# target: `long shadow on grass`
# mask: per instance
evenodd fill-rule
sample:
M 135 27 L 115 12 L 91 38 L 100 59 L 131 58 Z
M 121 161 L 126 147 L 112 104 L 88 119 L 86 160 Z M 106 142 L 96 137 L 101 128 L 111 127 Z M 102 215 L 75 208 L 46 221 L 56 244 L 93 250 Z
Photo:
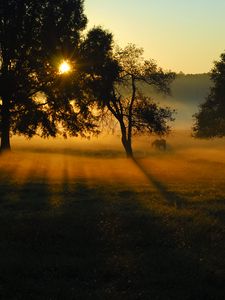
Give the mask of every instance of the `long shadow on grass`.
M 133 158 L 132 160 L 138 168 L 145 176 L 149 181 L 159 192 L 166 201 L 171 205 L 175 206 L 176 208 L 180 208 L 184 206 L 185 204 L 185 203 L 184 199 L 180 197 L 180 196 L 173 192 L 168 190 L 167 186 L 165 185 L 156 178 L 151 174 L 150 173 L 148 169 L 148 172 L 145 168 L 137 159 Z
M 128 189 L 116 186 L 110 187 L 102 184 L 91 186 L 85 181 L 75 182 L 69 178 L 66 173 L 59 192 L 64 202 L 60 209 L 47 211 L 44 204 L 37 211 L 31 207 L 24 213 L 15 215 L 11 208 L 8 212 L 9 218 L 3 223 L 0 217 L 1 254 L 0 265 L 0 295 L 2 299 L 66 299 L 89 300 L 97 299 L 134 300 L 139 299 L 150 300 L 189 300 L 197 300 L 222 299 L 220 291 L 206 283 L 203 272 L 199 266 L 196 256 L 187 249 L 179 249 L 174 233 L 169 228 L 162 225 L 159 219 L 150 212 L 145 210 L 139 203 L 140 195 Z M 48 183 L 42 181 L 43 185 L 35 186 L 29 182 L 22 188 L 20 196 L 25 197 L 33 192 L 40 192 L 40 201 L 48 203 L 49 199 Z
M 98 150 L 93 149 L 89 150 L 85 149 L 78 149 L 64 148 L 66 149 L 60 148 L 52 148 L 54 149 L 46 148 L 26 148 L 22 147 L 24 148 L 18 149 L 18 150 L 23 152 L 42 153 L 64 154 L 78 157 L 82 157 L 101 158 L 108 159 L 114 158 L 125 157 L 125 155 L 123 151 L 119 150 L 115 150 L 109 149 L 110 150 L 96 149 Z
M 17 210 L 23 211 L 30 213 L 41 211 L 48 209 L 49 205 L 48 201 L 50 194 L 49 187 L 49 183 L 47 179 L 46 169 L 43 169 L 41 173 L 40 170 L 35 170 L 32 166 L 26 175 L 26 179 L 24 183 L 19 186 L 18 191 L 18 201 L 14 205 L 14 209 Z
M 8 161 L 11 159 L 11 155 L 8 154 L 7 156 L 3 154 L 1 154 L 0 159 L 3 160 L 3 165 L 0 165 L 0 205 L 4 205 L 2 206 L 8 205 L 8 199 L 13 197 L 15 196 L 14 194 L 13 187 L 16 187 L 15 173 L 16 173 L 18 167 L 17 163 L 16 165 L 11 163 L 12 164 L 7 164 L 7 162 Z M 7 165 L 7 169 L 6 166 L 6 164 Z

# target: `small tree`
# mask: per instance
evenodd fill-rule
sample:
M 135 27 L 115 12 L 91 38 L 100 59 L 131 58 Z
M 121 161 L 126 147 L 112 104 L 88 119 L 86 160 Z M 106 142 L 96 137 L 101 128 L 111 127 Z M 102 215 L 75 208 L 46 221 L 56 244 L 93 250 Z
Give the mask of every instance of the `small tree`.
M 213 86 L 211 87 L 210 92 L 205 101 L 200 107 L 199 112 L 194 115 L 195 121 L 193 129 L 194 136 L 199 138 L 203 138 L 224 137 L 225 135 L 225 53 L 222 53 L 219 61 L 216 61 L 210 75 L 211 81 L 213 82 Z
M 169 107 L 163 108 L 158 106 L 150 97 L 144 96 L 141 92 L 143 84 L 151 85 L 157 88 L 161 92 L 166 93 L 170 92 L 169 86 L 174 78 L 174 73 L 169 72 L 165 72 L 160 68 L 158 68 L 155 62 L 151 60 L 144 60 L 142 55 L 144 51 L 134 45 L 129 45 L 123 49 L 118 48 L 114 55 L 111 51 L 111 56 L 108 57 L 108 62 L 107 67 L 100 69 L 103 71 L 98 73 L 101 79 L 99 82 L 95 81 L 96 88 L 93 90 L 103 107 L 106 107 L 118 122 L 120 127 L 122 143 L 128 157 L 133 157 L 132 140 L 133 134 L 154 133 L 163 135 L 169 132 L 169 127 L 166 122 L 173 120 L 173 112 Z

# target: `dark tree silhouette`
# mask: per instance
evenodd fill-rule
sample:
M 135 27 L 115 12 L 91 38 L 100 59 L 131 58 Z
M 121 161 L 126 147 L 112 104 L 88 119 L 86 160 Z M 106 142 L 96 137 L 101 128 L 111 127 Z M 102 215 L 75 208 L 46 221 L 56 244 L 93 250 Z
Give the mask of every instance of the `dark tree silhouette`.
M 92 101 L 99 108 L 104 108 L 106 104 L 111 97 L 111 93 L 115 82 L 119 75 L 120 69 L 117 61 L 113 57 L 113 37 L 111 33 L 103 30 L 101 27 L 97 27 L 88 32 L 86 39 L 83 42 L 80 47 L 80 53 L 81 59 L 80 63 L 82 66 L 83 76 L 84 90 L 89 91 L 89 101 Z
M 0 97 L 1 105 L 0 117 L 1 127 L 0 131 L 1 137 L 1 151 L 10 150 L 10 134 L 21 134 L 30 137 L 36 134 L 45 137 L 60 134 L 83 135 L 91 131 L 96 132 L 95 119 L 87 103 L 88 99 L 87 93 L 82 89 L 85 75 L 79 62 L 81 37 L 81 31 L 86 28 L 87 19 L 83 12 L 83 0 L 2 0 L 0 10 Z M 64 59 L 70 60 L 73 68 L 71 72 L 66 75 L 59 74 L 58 70 L 59 62 Z
M 133 134 L 155 133 L 159 135 L 163 135 L 169 132 L 169 127 L 166 122 L 173 120 L 173 110 L 167 107 L 165 108 L 159 107 L 151 98 L 146 96 L 141 93 L 141 88 L 143 84 L 151 85 L 157 88 L 161 92 L 166 93 L 170 92 L 169 86 L 174 78 L 174 73 L 170 72 L 165 72 L 160 68 L 158 68 L 155 62 L 151 60 L 144 60 L 142 56 L 143 50 L 131 44 L 123 49 L 118 48 L 113 55 L 111 48 L 108 54 L 104 67 L 101 66 L 101 71 L 98 72 L 100 79 L 94 81 L 94 92 L 97 98 L 100 99 L 100 104 L 108 109 L 114 118 L 118 121 L 121 132 L 121 141 L 128 157 L 133 157 L 132 142 L 132 138 Z M 111 36 L 109 36 L 108 44 L 112 46 Z
M 193 128 L 194 136 L 199 138 L 203 138 L 224 137 L 225 135 L 225 53 L 221 53 L 220 60 L 214 63 L 214 67 L 211 71 L 210 76 L 212 83 L 213 81 L 213 86 L 211 87 L 210 92 L 205 101 L 200 107 L 199 112 L 194 115 L 195 123 Z

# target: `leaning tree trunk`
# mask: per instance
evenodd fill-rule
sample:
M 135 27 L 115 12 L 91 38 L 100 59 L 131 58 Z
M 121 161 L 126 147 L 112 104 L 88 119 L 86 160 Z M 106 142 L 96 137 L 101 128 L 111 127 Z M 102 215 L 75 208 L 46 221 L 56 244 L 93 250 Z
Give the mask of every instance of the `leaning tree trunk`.
M 10 151 L 11 147 L 10 146 L 10 109 L 9 100 L 3 98 L 2 100 L 1 119 L 1 141 L 0 152 L 3 152 Z
M 122 141 L 124 148 L 126 152 L 127 157 L 129 158 L 133 158 L 133 152 L 132 147 L 129 141 L 127 140 L 123 140 L 122 138 Z
M 121 140 L 127 156 L 129 158 L 133 158 L 133 152 L 131 143 L 131 139 L 128 139 L 127 136 L 126 132 L 126 128 L 122 128 L 124 129 L 121 128 L 121 130 L 122 136 Z
M 132 141 L 132 121 L 133 109 L 133 105 L 135 100 L 136 94 L 136 89 L 135 80 L 133 76 L 132 77 L 132 97 L 129 105 L 128 118 L 128 124 L 126 129 L 125 127 L 125 132 L 121 127 L 122 135 L 122 142 L 126 152 L 128 158 L 133 158 Z
M 121 141 L 126 153 L 127 157 L 129 158 L 133 158 L 133 153 L 131 139 L 131 131 L 130 129 L 130 133 L 127 134 L 127 129 L 123 120 L 124 116 L 123 114 L 117 106 L 117 104 L 118 103 L 114 102 L 114 109 L 109 102 L 107 106 L 109 110 L 114 116 L 118 121 L 120 126 L 121 132 Z
M 127 151 L 127 156 L 133 158 L 132 140 L 132 128 L 131 124 L 132 120 L 131 117 L 129 120 L 128 129 L 126 143 L 127 150 L 126 153 Z

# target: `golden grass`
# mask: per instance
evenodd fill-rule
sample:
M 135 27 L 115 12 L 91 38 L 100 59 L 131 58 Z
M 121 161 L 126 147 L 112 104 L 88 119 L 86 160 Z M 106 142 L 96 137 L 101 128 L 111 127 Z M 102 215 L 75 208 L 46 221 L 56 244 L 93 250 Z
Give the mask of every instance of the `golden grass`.
M 217 299 L 223 299 L 224 293 L 217 287 L 225 278 L 225 259 L 224 255 L 225 227 L 225 144 L 223 140 L 201 141 L 192 139 L 189 132 L 178 132 L 167 139 L 168 143 L 168 150 L 164 152 L 151 149 L 151 138 L 137 138 L 134 143 L 136 161 L 126 159 L 118 137 L 107 136 L 89 141 L 79 139 L 66 141 L 60 140 L 41 141 L 37 139 L 28 143 L 21 139 L 13 141 L 13 153 L 0 156 L 0 174 L 1 202 L 0 208 L 2 236 L 7 237 L 3 240 L 5 277 L 6 281 L 13 277 L 11 286 L 5 288 L 5 295 L 11 295 L 13 285 L 18 296 L 18 290 L 22 298 L 27 298 L 26 286 L 29 282 L 34 295 L 37 291 L 48 298 L 52 295 L 56 298 L 57 287 L 61 284 L 64 289 L 63 298 L 76 285 L 76 293 L 82 298 L 86 291 L 95 295 L 91 299 L 117 299 L 124 287 L 121 283 L 128 284 L 127 299 L 137 298 L 143 293 L 146 299 L 164 299 L 169 292 L 169 299 L 204 299 L 203 291 L 199 288 L 200 284 L 209 295 L 216 295 Z M 52 285 L 43 288 L 42 276 L 38 277 L 36 273 L 37 265 Z M 19 264 L 19 271 L 24 272 L 24 283 L 14 269 L 14 264 Z M 22 249 L 19 258 L 12 263 L 11 257 L 17 255 L 18 246 Z M 27 264 L 26 251 L 33 259 Z M 39 262 L 46 255 L 46 259 L 41 266 Z M 59 258 L 55 264 L 54 255 Z M 90 273 L 90 267 L 96 272 Z M 93 278 L 88 278 L 88 274 L 92 274 Z M 169 290 L 163 292 L 163 286 Z M 70 281 L 68 291 L 68 277 Z M 77 277 L 74 282 L 74 273 Z M 83 282 L 85 277 L 85 289 Z

